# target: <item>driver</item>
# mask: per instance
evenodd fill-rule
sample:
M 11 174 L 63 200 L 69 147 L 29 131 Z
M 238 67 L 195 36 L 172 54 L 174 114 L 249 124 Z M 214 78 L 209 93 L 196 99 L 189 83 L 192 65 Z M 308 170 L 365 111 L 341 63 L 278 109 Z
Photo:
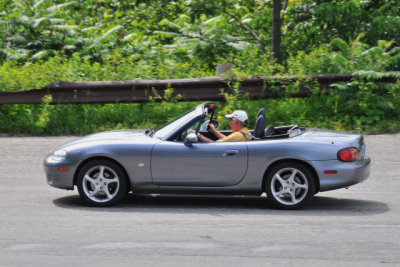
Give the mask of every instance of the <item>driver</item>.
M 208 124 L 210 131 L 217 137 L 219 142 L 243 141 L 248 141 L 251 136 L 251 132 L 247 129 L 248 121 L 248 116 L 246 112 L 242 110 L 237 110 L 231 114 L 225 115 L 225 117 L 229 119 L 229 123 L 233 134 L 226 136 L 217 130 L 213 124 Z M 200 133 L 197 133 L 199 140 L 203 142 L 212 142 L 214 141 L 204 136 Z

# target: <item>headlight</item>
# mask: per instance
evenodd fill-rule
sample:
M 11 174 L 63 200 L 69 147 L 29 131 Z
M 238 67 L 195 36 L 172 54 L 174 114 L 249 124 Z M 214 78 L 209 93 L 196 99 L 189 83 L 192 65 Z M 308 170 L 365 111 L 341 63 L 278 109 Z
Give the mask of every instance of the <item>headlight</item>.
M 54 151 L 52 155 L 49 157 L 47 161 L 51 163 L 52 162 L 58 162 L 66 159 L 67 155 L 67 152 L 65 150 L 61 149 Z

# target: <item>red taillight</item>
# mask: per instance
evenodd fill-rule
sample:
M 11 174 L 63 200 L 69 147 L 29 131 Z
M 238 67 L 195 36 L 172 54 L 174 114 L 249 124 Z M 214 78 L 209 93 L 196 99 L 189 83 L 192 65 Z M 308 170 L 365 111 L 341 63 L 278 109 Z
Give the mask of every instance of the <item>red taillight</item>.
M 338 159 L 341 161 L 349 162 L 354 161 L 358 158 L 358 151 L 356 148 L 352 147 L 351 148 L 347 148 L 343 149 L 338 152 Z

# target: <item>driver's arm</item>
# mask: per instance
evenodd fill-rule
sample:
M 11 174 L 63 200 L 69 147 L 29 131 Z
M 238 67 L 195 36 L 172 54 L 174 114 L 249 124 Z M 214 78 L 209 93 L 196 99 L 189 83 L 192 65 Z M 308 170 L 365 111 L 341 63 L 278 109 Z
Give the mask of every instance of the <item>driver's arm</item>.
M 197 133 L 197 135 L 198 139 L 202 142 L 214 142 L 214 140 L 212 140 L 206 137 L 200 133 Z
M 197 132 L 197 133 L 195 131 L 195 130 L 190 128 L 187 130 L 187 134 L 194 133 L 196 133 L 196 136 L 197 134 L 198 139 L 203 142 L 212 142 L 214 141 L 202 135 L 201 133 Z
M 211 123 L 209 124 L 208 125 L 210 130 L 218 139 L 222 139 L 226 137 L 225 135 L 221 133 L 217 130 L 216 130 L 215 126 Z

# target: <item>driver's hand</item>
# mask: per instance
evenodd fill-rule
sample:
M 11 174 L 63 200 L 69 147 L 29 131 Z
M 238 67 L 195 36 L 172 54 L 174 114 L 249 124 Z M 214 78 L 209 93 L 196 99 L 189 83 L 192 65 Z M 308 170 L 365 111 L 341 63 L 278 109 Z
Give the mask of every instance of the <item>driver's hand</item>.
M 214 132 L 216 129 L 214 125 L 215 124 L 209 123 L 208 126 L 210 130 L 210 131 Z
M 187 134 L 194 133 L 196 132 L 194 129 L 190 128 L 187 130 Z

